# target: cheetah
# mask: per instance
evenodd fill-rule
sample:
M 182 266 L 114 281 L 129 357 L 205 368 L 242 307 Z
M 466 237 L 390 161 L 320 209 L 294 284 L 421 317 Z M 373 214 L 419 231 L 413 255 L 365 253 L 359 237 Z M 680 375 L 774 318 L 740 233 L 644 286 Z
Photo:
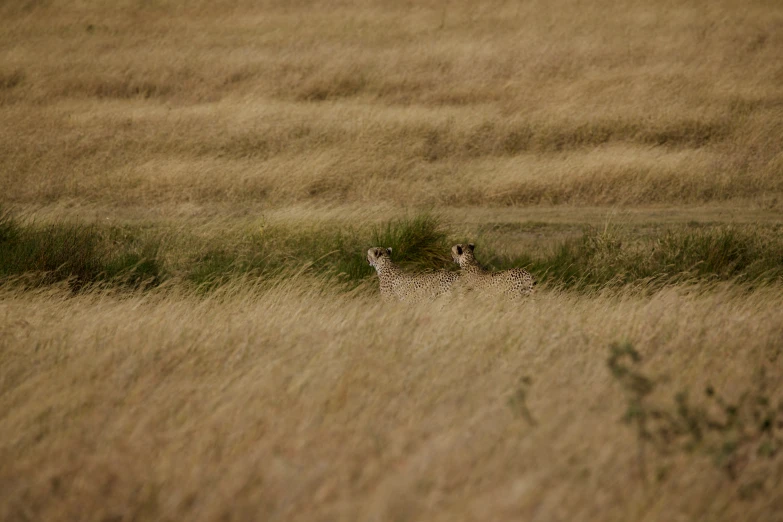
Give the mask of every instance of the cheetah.
M 504 294 L 510 297 L 528 296 L 532 294 L 536 283 L 532 275 L 525 270 L 518 268 L 497 272 L 488 271 L 482 268 L 475 259 L 474 254 L 475 244 L 462 245 L 458 244 L 452 247 L 452 258 L 461 267 L 460 286 L 465 289 L 477 290 L 483 293 L 494 294 Z
M 367 251 L 367 262 L 376 269 L 380 283 L 380 292 L 383 299 L 388 301 L 397 300 L 407 302 L 416 302 L 434 299 L 448 294 L 459 276 L 458 272 L 441 271 L 415 274 L 407 273 L 395 264 L 390 258 L 392 249 L 388 248 L 373 247 Z

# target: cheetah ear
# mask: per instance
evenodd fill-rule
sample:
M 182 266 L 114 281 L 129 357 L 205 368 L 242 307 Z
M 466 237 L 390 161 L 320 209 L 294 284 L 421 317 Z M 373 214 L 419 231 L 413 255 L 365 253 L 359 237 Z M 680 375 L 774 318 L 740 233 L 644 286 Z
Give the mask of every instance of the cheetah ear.
M 389 246 L 386 250 L 389 255 L 391 255 L 392 251 L 392 248 L 390 247 Z
M 457 253 L 458 255 L 462 255 L 463 253 L 463 249 L 461 244 L 457 244 L 459 245 L 456 245 Z
M 471 243 L 469 243 L 468 246 L 468 248 L 471 252 L 474 251 L 475 245 Z

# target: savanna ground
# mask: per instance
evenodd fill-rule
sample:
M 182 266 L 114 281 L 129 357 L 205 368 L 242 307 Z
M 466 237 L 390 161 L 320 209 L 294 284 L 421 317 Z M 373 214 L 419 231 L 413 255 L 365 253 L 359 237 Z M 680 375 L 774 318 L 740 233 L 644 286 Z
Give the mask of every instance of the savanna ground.
M 50 1 L 0 3 L 0 505 L 2 520 L 783 520 L 783 58 L 783 7 L 779 2 L 379 1 L 268 2 Z M 540 281 L 539 293 L 525 302 L 447 301 L 430 306 L 383 305 L 363 253 L 371 246 L 392 246 L 395 258 L 410 269 L 448 268 L 451 243 L 477 242 L 477 258 L 492 267 L 526 266 Z

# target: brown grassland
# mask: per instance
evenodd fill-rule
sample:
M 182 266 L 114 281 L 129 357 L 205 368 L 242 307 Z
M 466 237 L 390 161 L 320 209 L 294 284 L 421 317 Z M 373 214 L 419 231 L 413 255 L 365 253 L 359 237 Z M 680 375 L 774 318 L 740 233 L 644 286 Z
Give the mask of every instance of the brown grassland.
M 621 422 L 627 402 L 622 388 L 607 369 L 608 345 L 618 339 L 629 340 L 644 356 L 643 371 L 663 381 L 653 398 L 672 410 L 676 391 L 690 390 L 698 402 L 708 383 L 733 401 L 752 387 L 762 367 L 775 387 L 782 380 L 783 298 L 777 290 L 743 295 L 727 290 L 704 293 L 667 289 L 647 298 L 625 294 L 577 296 L 551 291 L 519 306 L 451 306 L 444 310 L 384 306 L 376 300 L 338 298 L 301 280 L 263 291 L 236 287 L 206 298 L 166 293 L 127 296 L 123 300 L 97 294 L 73 297 L 55 291 L 3 296 L 0 313 L 5 325 L 0 433 L 1 519 L 10 520 L 772 520 L 783 508 L 780 492 L 781 462 L 750 452 L 738 455 L 739 477 L 733 480 L 705 451 L 648 452 L 641 468 L 635 431 Z
M 783 4 L 776 1 L 385 0 L 321 1 L 9 0 L 0 8 L 0 520 L 194 520 L 645 520 L 783 520 Z M 491 302 L 473 296 L 422 306 L 383 304 L 361 257 L 373 238 L 397 238 L 390 221 L 422 214 L 437 215 L 437 234 L 423 226 L 421 245 L 408 238 L 410 262 L 447 263 L 430 251 L 455 241 L 474 240 L 491 266 L 527 265 L 543 282 L 534 299 Z M 154 284 L 107 285 L 102 273 L 144 267 Z M 82 280 L 48 280 L 30 272 L 81 269 Z

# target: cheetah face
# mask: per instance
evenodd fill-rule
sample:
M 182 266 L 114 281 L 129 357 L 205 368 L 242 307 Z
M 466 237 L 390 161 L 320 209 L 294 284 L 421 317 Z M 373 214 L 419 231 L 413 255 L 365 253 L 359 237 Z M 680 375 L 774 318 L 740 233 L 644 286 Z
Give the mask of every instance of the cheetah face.
M 373 247 L 368 250 L 367 255 L 367 261 L 370 266 L 376 267 L 378 260 L 384 257 L 389 258 L 392 252 L 392 248 L 387 248 Z
M 455 263 L 460 264 L 460 260 L 465 253 L 468 252 L 472 253 L 476 245 L 470 243 L 466 246 L 459 244 L 452 246 L 452 258 Z

